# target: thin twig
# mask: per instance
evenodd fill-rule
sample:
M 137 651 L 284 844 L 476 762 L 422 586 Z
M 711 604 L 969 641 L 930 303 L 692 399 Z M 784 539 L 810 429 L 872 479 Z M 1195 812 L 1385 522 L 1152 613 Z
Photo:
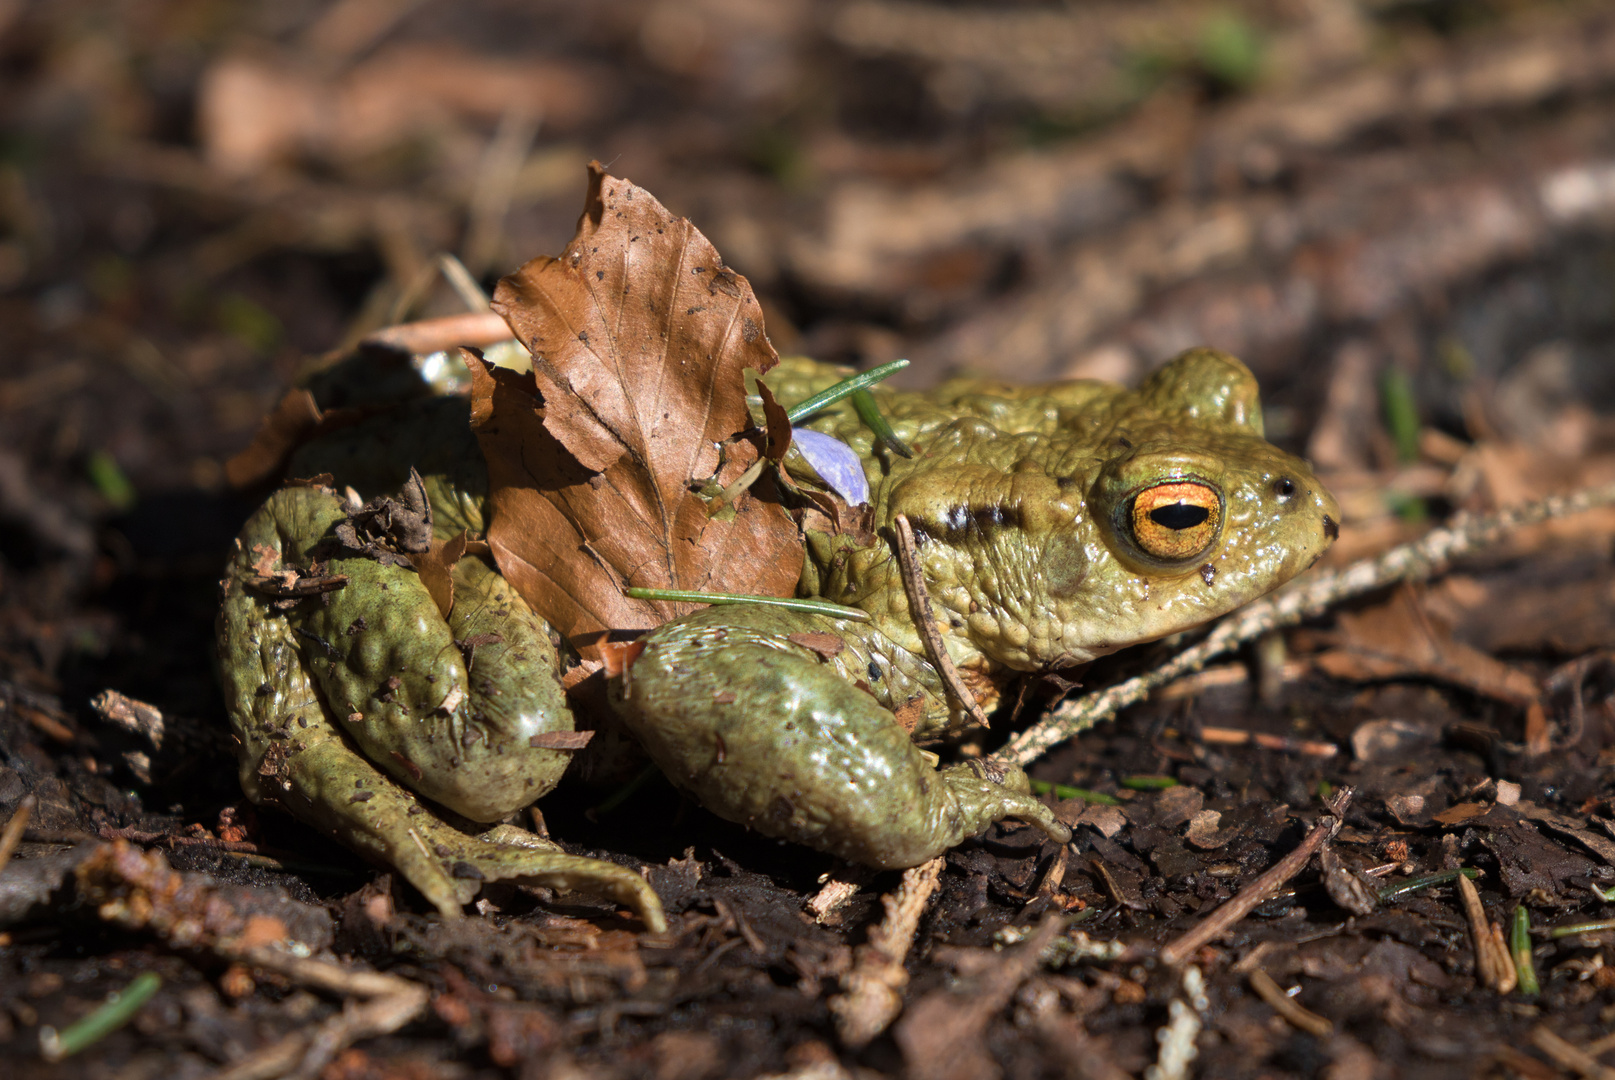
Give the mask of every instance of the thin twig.
M 882 898 L 885 915 L 881 923 L 870 931 L 867 943 L 859 947 L 854 967 L 840 980 L 844 993 L 832 999 L 830 1005 L 842 1042 L 851 1047 L 862 1047 L 886 1030 L 902 1009 L 901 994 L 909 979 L 904 964 L 922 915 L 936 887 L 944 860 L 939 856 L 918 867 L 907 870 L 897 891 Z
M 491 346 L 512 337 L 511 329 L 501 316 L 491 311 L 477 311 L 395 325 L 371 332 L 362 339 L 361 344 L 385 347 L 411 353 L 428 353 L 450 349 L 458 345 L 477 347 Z
M 720 915 L 724 917 L 726 922 L 732 923 L 740 939 L 758 956 L 765 956 L 767 952 L 766 945 L 737 909 L 724 902 L 721 898 L 714 896 L 711 901 Z
M 464 266 L 477 274 L 485 272 L 499 261 L 506 231 L 504 226 L 515 193 L 516 183 L 541 124 L 541 116 L 527 101 L 517 100 L 506 108 L 482 158 L 467 211 L 468 220 L 462 252 Z
M 23 838 L 33 810 L 37 804 L 37 797 L 29 793 L 21 799 L 0 836 L 0 871 L 3 871 Z
M 1329 816 L 1314 827 L 1296 849 L 1190 930 L 1165 946 L 1159 956 L 1163 963 L 1174 966 L 1184 961 L 1202 946 L 1221 936 L 1251 911 L 1277 892 L 1280 887 L 1303 868 L 1320 846 L 1337 832 L 1342 824 L 1342 816 L 1353 795 L 1353 788 L 1341 788 L 1331 806 Z
M 1225 745 L 1242 745 L 1253 744 L 1264 749 L 1328 758 L 1336 756 L 1339 748 L 1336 744 L 1227 727 L 1207 726 L 1199 729 L 1198 736 L 1202 743 Z
M 1533 1044 L 1546 1054 L 1558 1065 L 1591 1080 L 1615 1080 L 1615 1070 L 1600 1064 L 1595 1058 L 1543 1026 L 1539 1026 L 1532 1031 L 1531 1039 Z
M 973 722 L 984 728 L 988 726 L 988 719 L 971 692 L 963 683 L 949 655 L 937 629 L 929 595 L 918 560 L 914 533 L 906 515 L 898 514 L 895 518 L 899 564 L 903 585 L 909 601 L 912 619 L 924 645 L 928 657 L 937 671 L 951 701 L 969 715 Z
M 1020 734 L 994 756 L 1022 766 L 1122 709 L 1146 698 L 1154 689 L 1199 669 L 1212 658 L 1274 629 L 1300 622 L 1339 602 L 1398 581 L 1428 578 L 1446 567 L 1453 559 L 1494 543 L 1521 527 L 1615 503 L 1615 484 L 1544 499 L 1480 517 L 1460 516 L 1452 525 L 1338 571 L 1320 573 L 1303 584 L 1245 606 L 1220 622 L 1206 638 L 1155 670 L 1084 697 L 1064 702 L 1045 720 Z
M 261 946 L 239 950 L 222 946 L 217 950 L 231 959 L 281 975 L 297 983 L 341 996 L 380 997 L 410 992 L 420 984 L 389 974 L 356 970 L 325 961 L 297 957 L 277 949 Z
M 1501 929 L 1490 922 L 1474 885 L 1467 876 L 1459 876 L 1456 880 L 1459 895 L 1469 922 L 1476 956 L 1477 975 L 1482 984 L 1501 993 L 1507 993 L 1513 989 L 1517 978 L 1514 966 L 1502 939 Z
M 1333 1032 L 1333 1025 L 1330 1020 L 1306 1009 L 1288 995 L 1264 970 L 1258 968 L 1250 972 L 1248 980 L 1253 991 L 1291 1025 L 1320 1039 L 1329 1037 Z
M 226 957 L 279 974 L 297 983 L 351 999 L 355 997 L 366 999 L 362 1004 L 349 1000 L 342 1013 L 327 1021 L 311 1035 L 294 1034 L 262 1048 L 220 1075 L 228 1080 L 267 1080 L 286 1075 L 303 1078 L 316 1076 L 338 1053 L 359 1039 L 392 1033 L 414 1019 L 425 1007 L 430 996 L 426 986 L 394 975 L 356 970 L 325 961 L 297 957 L 266 946 L 236 950 L 223 943 L 215 949 Z
M 1103 858 L 1093 853 L 1090 857 L 1090 865 L 1096 870 L 1105 889 L 1112 900 L 1121 908 L 1132 909 L 1142 907 L 1139 903 L 1128 898 L 1110 871 Z
M 270 1080 L 284 1075 L 295 1067 L 301 1059 L 308 1045 L 308 1036 L 302 1033 L 293 1033 L 254 1052 L 234 1065 L 216 1074 L 212 1080 Z
M 328 1021 L 315 1033 L 296 1070 L 289 1075 L 300 1080 L 317 1076 L 332 1059 L 349 1045 L 359 1040 L 392 1033 L 411 1021 L 425 1009 L 429 999 L 427 987 L 412 983 L 409 991 L 376 998 L 361 1004 L 347 1003 L 342 1013 Z
M 436 269 L 450 286 L 467 310 L 471 312 L 491 311 L 491 299 L 464 263 L 450 252 L 440 252 L 436 258 Z

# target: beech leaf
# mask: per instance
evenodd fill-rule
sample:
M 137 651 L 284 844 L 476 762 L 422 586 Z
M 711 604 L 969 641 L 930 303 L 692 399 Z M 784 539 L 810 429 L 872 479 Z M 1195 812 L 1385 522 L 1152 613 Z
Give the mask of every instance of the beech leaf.
M 715 517 L 699 491 L 709 480 L 729 484 L 758 459 L 762 438 L 747 410 L 744 369 L 766 372 L 779 358 L 765 335 L 759 306 L 746 279 L 725 268 L 715 248 L 686 220 L 674 216 L 647 192 L 592 165 L 588 198 L 576 235 L 559 257 L 534 259 L 498 283 L 493 304 L 534 358 L 530 374 L 498 368 L 465 351 L 472 378 L 472 423 L 489 466 L 491 519 L 487 539 L 500 571 L 518 592 L 587 658 L 596 659 L 606 631 L 650 629 L 696 605 L 628 598 L 622 590 L 637 587 L 781 596 L 793 593 L 801 569 L 802 541 L 767 477 Z

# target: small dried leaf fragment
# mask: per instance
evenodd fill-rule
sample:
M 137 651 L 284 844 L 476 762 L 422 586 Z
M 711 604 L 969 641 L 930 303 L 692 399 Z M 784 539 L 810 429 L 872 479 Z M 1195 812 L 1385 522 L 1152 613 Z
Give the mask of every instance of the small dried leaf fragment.
M 578 750 L 587 746 L 596 733 L 591 730 L 584 731 L 553 731 L 536 734 L 529 738 L 529 745 L 534 748 L 560 750 Z
M 624 675 L 645 649 L 645 643 L 641 638 L 627 642 L 608 642 L 599 647 L 606 675 L 611 678 L 616 678 Z
M 835 634 L 819 631 L 792 634 L 787 637 L 788 642 L 807 648 L 826 660 L 839 654 L 845 647 L 845 641 Z
M 920 694 L 915 694 L 896 707 L 893 711 L 898 724 L 907 732 L 912 732 L 925 715 L 924 697 Z
M 765 419 L 767 439 L 766 457 L 776 463 L 782 461 L 792 442 L 793 430 L 787 412 L 777 401 L 766 383 L 756 380 L 755 386 L 762 403 L 762 409 Z
M 1354 874 L 1337 852 L 1326 843 L 1320 851 L 1319 855 L 1326 891 L 1338 907 L 1359 916 L 1366 916 L 1373 913 L 1379 906 L 1377 894 L 1358 875 Z
M 335 527 L 336 540 L 348 551 L 376 558 L 385 565 L 414 566 L 414 561 L 402 552 L 418 555 L 429 553 L 433 541 L 433 515 L 423 480 L 412 466 L 408 479 L 396 498 L 389 496 L 379 497 L 350 512 L 347 520 Z
M 445 620 L 452 612 L 454 593 L 452 579 L 452 571 L 456 563 L 465 555 L 469 536 L 463 531 L 446 541 L 433 541 L 427 552 L 411 558 L 422 582 Z
M 597 659 L 603 631 L 648 629 L 691 609 L 692 605 L 629 599 L 622 592 L 628 586 L 789 596 L 801 572 L 802 544 L 796 526 L 765 480 L 749 490 L 719 519 L 696 490 L 715 474 L 738 475 L 758 459 L 757 437 L 746 402 L 744 369 L 766 370 L 778 360 L 763 331 L 760 309 L 745 279 L 725 269 L 715 249 L 689 222 L 673 216 L 642 188 L 606 175 L 597 164 L 578 233 L 559 258 L 536 258 L 499 283 L 493 304 L 534 357 L 530 375 L 497 369 L 467 352 L 472 378 L 472 424 L 489 465 L 491 521 L 487 539 L 501 573 L 587 659 Z

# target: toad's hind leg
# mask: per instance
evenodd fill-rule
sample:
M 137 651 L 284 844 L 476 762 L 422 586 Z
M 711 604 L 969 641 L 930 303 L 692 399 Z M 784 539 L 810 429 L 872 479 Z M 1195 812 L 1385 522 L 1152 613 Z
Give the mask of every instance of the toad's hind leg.
M 791 639 L 811 630 L 847 639 L 860 632 L 852 624 L 752 605 L 738 605 L 698 613 L 655 630 L 628 672 L 619 706 L 626 724 L 670 779 L 721 817 L 867 865 L 892 869 L 918 865 L 1005 817 L 1024 819 L 1063 843 L 1071 834 L 1032 796 L 1019 768 L 988 776 L 968 764 L 937 771 L 914 744 L 890 710 L 836 669 L 838 663 Z
M 278 491 L 246 525 L 224 584 L 217 630 L 221 684 L 237 738 L 242 786 L 253 802 L 273 802 L 374 860 L 395 867 L 447 916 L 455 916 L 485 881 L 511 880 L 608 896 L 634 909 L 652 930 L 666 926 L 659 900 L 640 875 L 612 863 L 530 846 L 508 843 L 495 834 L 468 835 L 449 824 L 405 786 L 412 780 L 466 816 L 487 811 L 486 822 L 522 806 L 560 774 L 554 751 L 528 746 L 532 734 L 572 727 L 559 695 L 525 691 L 515 678 L 532 661 L 531 682 L 554 676 L 537 654 L 554 657 L 541 624 L 529 624 L 482 563 L 467 560 L 455 572 L 465 604 L 452 626 L 441 618 L 413 572 L 358 557 L 331 560 L 350 582 L 329 604 L 313 598 L 284 610 L 245 584 L 289 567 L 311 565 L 313 548 L 345 514 L 331 493 L 307 487 Z M 485 641 L 468 668 L 455 637 Z M 450 711 L 431 707 L 450 692 L 462 700 Z M 381 759 L 401 774 L 397 780 L 372 762 Z M 490 698 L 479 689 L 484 684 L 505 691 Z M 530 772 L 543 782 L 529 786 L 524 779 Z

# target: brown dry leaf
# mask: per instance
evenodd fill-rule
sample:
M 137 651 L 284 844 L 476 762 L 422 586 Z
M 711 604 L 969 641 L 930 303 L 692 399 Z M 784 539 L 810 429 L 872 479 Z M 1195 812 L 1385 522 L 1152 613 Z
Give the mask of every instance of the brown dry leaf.
M 1185 837 L 1191 845 L 1202 850 L 1213 850 L 1225 846 L 1240 833 L 1239 828 L 1220 829 L 1222 813 L 1215 810 L 1202 810 L 1191 819 L 1185 832 Z
M 1536 703 L 1540 692 L 1536 680 L 1527 673 L 1452 638 L 1450 629 L 1431 616 L 1412 589 L 1402 587 L 1383 605 L 1360 612 L 1341 612 L 1335 647 L 1314 659 L 1317 666 L 1333 677 L 1350 680 L 1383 679 L 1417 676 L 1430 677 L 1470 689 L 1478 693 L 1523 707 Z
M 1431 816 L 1431 820 L 1449 827 L 1468 821 L 1485 813 L 1489 808 L 1488 804 L 1473 802 L 1463 802 L 1450 807 L 1446 810 Z
M 874 508 L 868 504 L 855 508 L 849 507 L 844 500 L 832 492 L 797 486 L 794 491 L 804 500 L 804 505 L 796 509 L 794 513 L 802 530 L 837 535 L 846 535 L 856 545 L 868 545 L 874 538 Z
M 532 374 L 496 369 L 468 353 L 472 379 L 472 422 L 489 465 L 492 517 L 488 539 L 501 572 L 533 607 L 588 657 L 597 656 L 602 631 L 652 628 L 691 606 L 629 599 L 622 590 L 632 586 L 789 596 L 801 571 L 802 545 L 797 528 L 765 480 L 716 518 L 694 489 L 713 476 L 726 483 L 758 459 L 755 442 L 734 436 L 755 431 L 745 400 L 744 369 L 765 371 L 778 361 L 748 282 L 724 267 L 715 249 L 688 221 L 673 216 L 648 193 L 591 165 L 590 193 L 577 234 L 559 258 L 538 258 L 500 282 L 493 303 L 534 357 Z
M 225 476 L 233 488 L 242 489 L 266 482 L 278 475 L 288 456 L 320 423 L 322 414 L 312 394 L 307 389 L 291 389 L 283 396 L 274 409 L 262 422 L 251 443 L 225 463 Z
M 986 1050 L 985 1030 L 992 1017 L 1005 1006 L 1023 982 L 1037 970 L 1040 955 L 1053 941 L 1063 924 L 1063 917 L 1047 915 L 1024 944 L 982 957 L 983 969 L 960 988 L 935 989 L 911 1004 L 892 1032 L 912 1075 L 947 1080 L 969 1080 L 1002 1075 Z

